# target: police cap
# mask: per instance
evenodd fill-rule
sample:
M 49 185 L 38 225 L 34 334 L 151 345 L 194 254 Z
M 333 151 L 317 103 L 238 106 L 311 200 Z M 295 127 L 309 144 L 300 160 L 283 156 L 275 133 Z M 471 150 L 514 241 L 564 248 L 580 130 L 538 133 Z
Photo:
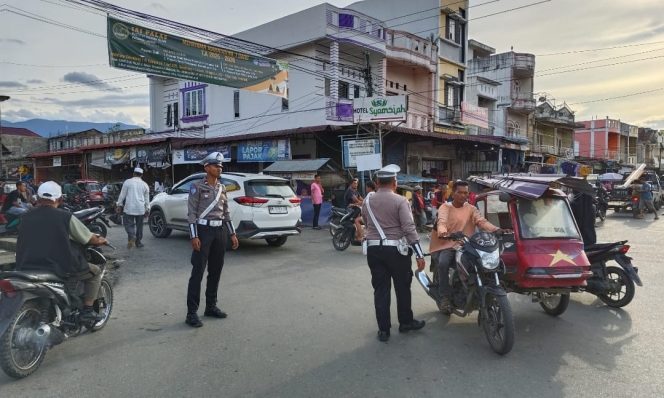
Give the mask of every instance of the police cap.
M 375 177 L 379 179 L 394 178 L 396 178 L 398 173 L 400 172 L 400 168 L 399 166 L 394 164 L 390 164 L 382 168 L 375 172 Z
M 223 161 L 224 161 L 224 157 L 222 153 L 218 152 L 212 152 L 205 158 L 201 161 L 201 165 L 206 166 L 210 164 L 213 164 L 221 166 Z

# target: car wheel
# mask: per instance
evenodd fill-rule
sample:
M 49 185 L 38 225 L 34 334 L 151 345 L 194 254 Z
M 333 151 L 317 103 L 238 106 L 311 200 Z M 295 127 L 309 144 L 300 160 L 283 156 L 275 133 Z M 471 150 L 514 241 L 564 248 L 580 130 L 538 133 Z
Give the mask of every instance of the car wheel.
M 150 213 L 149 218 L 149 227 L 150 231 L 154 237 L 159 238 L 166 238 L 172 233 L 172 229 L 168 228 L 166 222 L 165 216 L 161 210 L 155 210 Z
M 282 236 L 280 237 L 266 238 L 266 241 L 269 246 L 274 247 L 279 247 L 286 243 L 287 239 L 287 236 Z

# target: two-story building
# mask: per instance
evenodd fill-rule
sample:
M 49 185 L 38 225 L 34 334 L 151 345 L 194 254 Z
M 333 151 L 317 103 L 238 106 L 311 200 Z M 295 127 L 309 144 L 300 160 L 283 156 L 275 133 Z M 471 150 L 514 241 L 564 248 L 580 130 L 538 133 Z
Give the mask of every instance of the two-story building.
M 575 128 L 575 155 L 580 158 L 600 160 L 615 162 L 621 161 L 621 139 L 622 137 L 620 120 L 610 119 L 608 116 L 604 119 L 595 119 L 580 121 L 579 123 L 584 127 Z
M 24 128 L 2 127 L 1 133 L 2 151 L 1 164 L 2 176 L 9 178 L 18 178 L 32 173 L 32 162 L 27 158 L 33 153 L 43 151 L 47 148 L 47 139 L 28 129 Z
M 549 101 L 545 100 L 537 106 L 535 111 L 531 118 L 532 128 L 529 129 L 529 150 L 526 155 L 526 164 L 541 164 L 559 165 L 563 162 L 573 160 L 575 156 L 574 149 L 575 128 L 579 127 L 575 122 L 574 112 L 565 103 L 557 107 Z

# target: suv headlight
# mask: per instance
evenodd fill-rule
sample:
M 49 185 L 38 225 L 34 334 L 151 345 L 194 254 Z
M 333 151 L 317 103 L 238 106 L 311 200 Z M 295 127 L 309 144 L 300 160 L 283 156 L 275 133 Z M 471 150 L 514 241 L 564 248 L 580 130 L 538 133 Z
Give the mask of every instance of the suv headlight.
M 478 250 L 480 257 L 482 267 L 487 270 L 491 271 L 495 270 L 499 267 L 500 263 L 500 258 L 499 249 L 491 252 L 484 252 Z

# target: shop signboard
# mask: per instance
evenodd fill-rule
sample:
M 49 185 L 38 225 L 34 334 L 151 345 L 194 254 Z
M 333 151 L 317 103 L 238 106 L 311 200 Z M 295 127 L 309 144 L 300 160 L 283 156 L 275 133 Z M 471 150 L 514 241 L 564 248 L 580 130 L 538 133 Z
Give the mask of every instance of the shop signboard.
M 61 156 L 54 156 L 53 159 L 53 167 L 61 167 L 62 163 Z
M 173 164 L 182 164 L 199 163 L 212 152 L 221 152 L 224 157 L 224 161 L 227 162 L 231 160 L 230 146 L 226 145 L 209 145 L 205 146 L 194 146 L 181 149 L 174 149 L 172 152 Z
M 129 162 L 130 154 L 129 150 L 125 148 L 118 148 L 106 151 L 106 163 L 113 165 L 117 165 L 124 164 Z
M 374 97 L 364 97 L 353 99 L 353 105 L 354 123 L 389 122 L 396 122 L 405 121 L 407 116 L 407 98 L 403 95 L 395 95 L 397 96 Z
M 288 63 L 237 51 L 211 44 L 187 39 L 109 17 L 107 21 L 108 55 L 111 67 L 145 73 L 242 89 L 275 95 L 287 99 Z
M 357 157 L 360 156 L 380 154 L 380 143 L 379 139 L 375 139 L 370 139 L 346 140 L 342 142 L 344 168 L 357 168 Z
M 241 142 L 238 147 L 237 162 L 273 162 L 279 160 L 291 160 L 290 139 L 281 139 L 279 140 L 258 140 Z

